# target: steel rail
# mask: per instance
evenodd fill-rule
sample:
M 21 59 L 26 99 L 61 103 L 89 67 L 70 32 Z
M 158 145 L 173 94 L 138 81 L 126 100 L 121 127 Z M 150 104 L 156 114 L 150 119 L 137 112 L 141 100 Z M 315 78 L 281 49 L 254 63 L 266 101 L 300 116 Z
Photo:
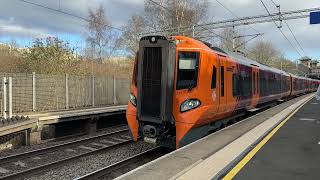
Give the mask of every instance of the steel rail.
M 33 167 L 22 171 L 10 174 L 0 177 L 1 180 L 4 180 L 9 179 L 7 180 L 16 179 L 21 179 L 31 175 L 36 174 L 45 170 L 51 169 L 57 166 L 70 161 L 86 156 L 92 155 L 100 152 L 103 151 L 110 149 L 126 144 L 133 142 L 133 140 L 131 139 L 129 139 L 106 147 L 100 148 L 96 150 L 69 157 L 42 165 Z M 120 132 L 109 133 L 112 135 Z M 103 135 L 99 136 L 102 137 L 102 136 Z
M 10 162 L 19 158 L 24 159 L 20 157 L 26 156 L 28 156 L 24 158 L 28 158 L 31 156 L 37 155 L 41 155 L 45 153 L 57 151 L 59 148 L 67 146 L 74 145 L 78 143 L 83 143 L 81 142 L 92 140 L 106 136 L 108 136 L 116 134 L 127 131 L 130 129 L 127 128 L 123 129 L 107 133 L 95 136 L 77 140 L 60 144 L 43 148 L 38 149 L 21 153 L 17 154 L 15 154 L 3 157 L 0 158 L 0 164 L 2 164 Z
M 168 153 L 168 150 L 164 150 L 162 147 L 158 146 L 152 149 L 148 150 L 147 150 L 136 155 L 130 157 L 121 161 L 115 163 L 105 167 L 92 172 L 80 177 L 79 177 L 74 180 L 93 179 L 98 179 L 103 177 L 109 174 L 114 173 L 120 170 L 122 172 L 124 167 L 131 165 L 144 159 L 147 158 L 153 157 L 152 159 L 156 159 L 154 157 L 157 157 L 157 155 L 161 155 L 160 156 L 165 154 Z

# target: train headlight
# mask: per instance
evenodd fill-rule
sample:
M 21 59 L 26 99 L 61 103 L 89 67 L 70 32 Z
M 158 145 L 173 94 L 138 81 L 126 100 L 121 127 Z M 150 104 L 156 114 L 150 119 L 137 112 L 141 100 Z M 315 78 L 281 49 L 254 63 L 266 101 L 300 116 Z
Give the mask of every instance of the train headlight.
M 201 104 L 201 102 L 199 100 L 195 99 L 189 99 L 185 101 L 180 105 L 180 111 L 183 112 L 199 107 Z
M 135 96 L 131 93 L 130 92 L 130 96 L 129 99 L 132 104 L 136 107 L 137 103 L 137 100 Z

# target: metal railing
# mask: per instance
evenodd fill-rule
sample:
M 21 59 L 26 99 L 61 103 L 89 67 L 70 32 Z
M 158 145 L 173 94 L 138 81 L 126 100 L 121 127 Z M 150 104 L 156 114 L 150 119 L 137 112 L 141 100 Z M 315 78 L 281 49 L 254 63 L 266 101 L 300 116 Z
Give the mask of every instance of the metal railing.
M 33 73 L 31 74 L 13 74 L 4 73 L 0 74 L 1 82 L 0 92 L 1 110 L 1 117 L 14 113 L 29 112 L 58 111 L 61 110 L 85 108 L 127 104 L 129 95 L 130 79 L 123 79 L 107 76 L 77 76 L 65 74 L 66 75 L 46 75 Z

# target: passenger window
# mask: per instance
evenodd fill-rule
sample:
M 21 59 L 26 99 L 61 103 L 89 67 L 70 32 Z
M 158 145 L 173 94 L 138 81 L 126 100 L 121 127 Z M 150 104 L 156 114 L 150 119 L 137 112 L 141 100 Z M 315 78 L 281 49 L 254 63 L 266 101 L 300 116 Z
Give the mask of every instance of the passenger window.
M 261 71 L 260 72 L 260 79 L 259 77 L 260 81 L 259 79 L 260 83 L 260 95 L 265 96 L 263 95 L 267 95 L 267 82 L 265 76 L 265 72 Z
M 250 96 L 252 93 L 252 74 L 251 70 L 246 70 L 248 71 L 241 71 L 240 77 L 241 85 L 242 91 L 241 89 L 242 96 Z
M 232 82 L 233 88 L 232 86 L 233 91 L 233 95 L 234 97 L 239 96 L 241 95 L 240 80 L 239 74 L 233 74 Z
M 256 88 L 256 76 L 255 72 L 253 72 L 253 78 L 252 76 L 253 80 L 252 86 L 254 87 L 252 87 L 253 93 L 254 94 L 255 94 Z
M 179 52 L 178 55 L 178 68 L 176 90 L 183 89 L 191 89 L 195 87 L 196 87 L 197 83 L 198 75 L 198 71 L 199 57 L 200 53 L 198 52 Z
M 255 72 L 255 94 L 258 94 L 258 72 Z
M 215 89 L 216 87 L 216 68 L 217 67 L 213 66 L 212 75 L 211 88 L 211 89 Z
M 224 66 L 221 66 L 221 97 L 225 96 L 224 95 Z

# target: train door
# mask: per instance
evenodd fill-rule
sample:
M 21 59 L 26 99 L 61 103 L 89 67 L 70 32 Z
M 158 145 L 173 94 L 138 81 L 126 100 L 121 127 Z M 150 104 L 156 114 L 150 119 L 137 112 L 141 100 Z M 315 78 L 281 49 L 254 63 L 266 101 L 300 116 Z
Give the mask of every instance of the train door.
M 251 103 L 252 108 L 256 106 L 258 104 L 259 92 L 259 78 L 258 73 L 259 75 L 259 69 L 255 67 L 252 67 L 252 98 L 253 96 L 252 101 L 252 105 Z
M 213 118 L 217 115 L 217 113 L 219 105 L 219 86 L 220 88 L 219 82 L 219 78 L 218 80 L 219 74 L 219 63 L 216 57 L 207 55 L 207 54 L 204 53 L 201 55 L 206 56 L 210 59 L 211 64 L 212 65 L 207 67 L 210 69 L 208 70 L 212 72 L 211 76 L 211 80 L 210 89 L 211 96 L 207 96 L 209 102 L 211 98 L 212 100 L 212 102 L 210 108 L 208 112 L 208 119 Z
M 219 56 L 219 86 L 220 84 L 219 91 L 219 111 L 220 113 L 224 113 L 226 111 L 227 99 L 226 94 L 227 96 L 226 89 L 226 72 L 227 62 L 226 57 L 222 56 Z

